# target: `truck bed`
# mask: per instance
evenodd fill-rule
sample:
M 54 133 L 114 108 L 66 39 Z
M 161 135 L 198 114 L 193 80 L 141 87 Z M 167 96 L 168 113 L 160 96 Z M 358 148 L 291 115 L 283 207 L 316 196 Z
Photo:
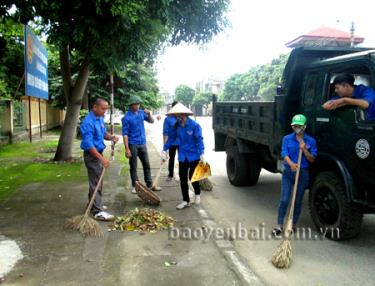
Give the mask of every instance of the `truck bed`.
M 218 133 L 235 138 L 239 138 L 268 146 L 270 146 L 274 131 L 274 126 L 275 102 L 215 102 L 214 105 L 213 128 L 216 134 Z M 223 151 L 221 147 L 217 145 L 215 149 L 221 149 L 215 151 Z

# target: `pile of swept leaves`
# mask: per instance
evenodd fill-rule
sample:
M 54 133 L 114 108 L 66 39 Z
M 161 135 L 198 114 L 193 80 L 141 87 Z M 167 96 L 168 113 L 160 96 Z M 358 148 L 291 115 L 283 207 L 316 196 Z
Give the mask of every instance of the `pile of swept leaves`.
M 168 216 L 157 210 L 145 208 L 141 209 L 136 208 L 127 213 L 123 216 L 117 217 L 112 226 L 111 230 L 118 230 L 125 231 L 123 230 L 134 231 L 139 231 L 140 233 L 149 232 L 154 233 L 154 232 L 167 229 L 172 226 L 175 221 L 173 218 Z

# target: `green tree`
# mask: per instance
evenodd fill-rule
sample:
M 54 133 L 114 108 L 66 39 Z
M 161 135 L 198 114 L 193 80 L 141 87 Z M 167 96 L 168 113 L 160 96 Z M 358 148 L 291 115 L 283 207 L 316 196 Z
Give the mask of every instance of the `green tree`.
M 24 90 L 22 85 L 20 85 L 21 81 L 24 72 L 23 51 L 23 25 L 20 24 L 9 18 L 0 17 L 0 97 L 9 98 L 18 98 L 22 95 Z M 19 85 L 21 87 L 17 90 Z
M 190 106 L 193 102 L 193 98 L 195 94 L 195 90 L 190 87 L 186 85 L 179 85 L 175 90 L 175 100 L 187 106 Z
M 273 100 L 276 93 L 276 88 L 279 83 L 281 83 L 282 78 L 282 74 L 288 58 L 288 55 L 280 55 L 278 58 L 274 59 L 269 63 L 264 65 L 260 65 L 253 67 L 247 72 L 243 74 L 236 74 L 228 79 L 225 85 L 224 90 L 219 99 L 223 101 L 228 101 L 232 100 L 236 101 L 245 100 L 256 100 L 260 97 L 265 100 Z
M 227 101 L 240 101 L 241 99 L 244 95 L 244 91 L 242 89 L 243 74 L 235 74 L 228 79 L 225 84 L 224 90 L 220 97 L 220 100 Z
M 193 101 L 193 105 L 198 106 L 203 106 L 207 111 L 208 106 L 212 100 L 212 93 L 198 93 L 194 95 Z
M 175 45 L 181 42 L 196 43 L 203 43 L 208 41 L 226 26 L 226 19 L 224 14 L 228 6 L 228 0 L 174 1 L 155 0 L 105 1 L 97 0 L 72 2 L 56 0 L 31 0 L 27 1 L 19 0 L 11 1 L 7 0 L 0 4 L 0 11 L 4 12 L 13 3 L 16 8 L 15 16 L 22 24 L 39 18 L 49 41 L 59 49 L 60 64 L 67 107 L 67 111 L 64 124 L 55 156 L 55 160 L 65 160 L 70 158 L 72 154 L 72 146 L 83 97 L 88 82 L 90 69 L 99 69 L 104 73 L 111 73 L 120 67 L 130 62 L 138 63 L 152 61 L 161 45 L 168 40 Z M 73 56 L 77 62 L 77 71 L 72 71 L 71 60 Z M 73 78 L 75 72 L 77 76 Z
M 160 107 L 162 103 L 158 96 L 159 90 L 156 78 L 156 74 L 152 67 L 142 64 L 129 64 L 120 72 L 118 72 L 115 78 L 115 106 L 125 112 L 128 108 L 128 100 L 131 95 L 135 95 L 139 97 L 142 101 L 142 107 L 149 109 L 156 109 Z

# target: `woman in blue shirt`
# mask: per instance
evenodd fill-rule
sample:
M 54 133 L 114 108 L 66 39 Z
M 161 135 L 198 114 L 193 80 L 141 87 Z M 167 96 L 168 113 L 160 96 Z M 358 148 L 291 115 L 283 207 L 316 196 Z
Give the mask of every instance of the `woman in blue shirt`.
M 174 173 L 174 165 L 176 152 L 178 149 L 178 139 L 177 139 L 173 142 L 172 142 L 170 147 L 169 148 L 169 156 L 168 171 L 168 175 L 167 180 L 169 181 L 173 179 Z M 177 120 L 175 116 L 173 115 L 166 115 L 168 116 L 164 119 L 163 128 L 163 144 L 165 144 L 166 143 L 168 139 L 169 133 L 175 125 Z M 174 101 L 172 104 L 172 109 L 178 102 Z
M 284 160 L 284 170 L 282 176 L 282 185 L 281 196 L 278 213 L 278 225 L 273 229 L 272 234 L 276 236 L 280 235 L 282 233 L 283 229 L 284 218 L 286 214 L 293 187 L 298 166 L 298 157 L 300 148 L 303 151 L 302 156 L 300 172 L 293 217 L 293 231 L 295 231 L 295 225 L 297 224 L 301 211 L 304 192 L 308 186 L 309 180 L 309 165 L 314 162 L 317 155 L 317 145 L 315 139 L 305 133 L 306 125 L 306 117 L 301 114 L 297 114 L 292 119 L 291 125 L 294 132 L 283 137 L 281 155 Z
M 180 183 L 183 199 L 183 201 L 175 208 L 179 209 L 183 209 L 190 206 L 189 190 L 188 183 L 192 176 L 196 167 L 201 159 L 204 164 L 205 162 L 203 154 L 204 152 L 204 146 L 201 127 L 198 123 L 190 118 L 188 117 L 194 113 L 182 104 L 178 102 L 166 115 L 175 115 L 177 120 L 175 126 L 171 128 L 169 134 L 167 142 L 164 145 L 163 150 L 161 153 L 162 160 L 167 160 L 168 156 L 166 152 L 178 138 L 179 142 L 178 154 L 179 166 L 179 171 Z M 199 182 L 192 183 L 195 194 L 194 204 L 200 204 L 200 189 Z

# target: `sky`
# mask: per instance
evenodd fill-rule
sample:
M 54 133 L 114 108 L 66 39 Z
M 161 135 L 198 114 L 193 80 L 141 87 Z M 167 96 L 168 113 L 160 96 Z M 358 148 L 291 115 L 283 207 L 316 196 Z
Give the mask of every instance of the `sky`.
M 160 88 L 173 94 L 176 87 L 182 83 L 194 88 L 197 81 L 213 78 L 224 80 L 236 73 L 244 73 L 254 66 L 267 63 L 281 54 L 291 51 L 284 44 L 303 34 L 322 26 L 326 26 L 349 32 L 352 22 L 355 22 L 355 35 L 366 38 L 363 46 L 375 46 L 375 22 L 374 11 L 371 7 L 368 0 L 358 0 L 354 1 L 342 0 L 311 0 L 307 1 L 301 0 L 260 0 L 256 1 L 246 0 L 232 0 L 228 14 L 228 18 L 231 24 L 225 31 L 218 35 L 209 43 L 201 47 L 183 44 L 175 47 L 169 47 L 157 58 L 157 76 Z

